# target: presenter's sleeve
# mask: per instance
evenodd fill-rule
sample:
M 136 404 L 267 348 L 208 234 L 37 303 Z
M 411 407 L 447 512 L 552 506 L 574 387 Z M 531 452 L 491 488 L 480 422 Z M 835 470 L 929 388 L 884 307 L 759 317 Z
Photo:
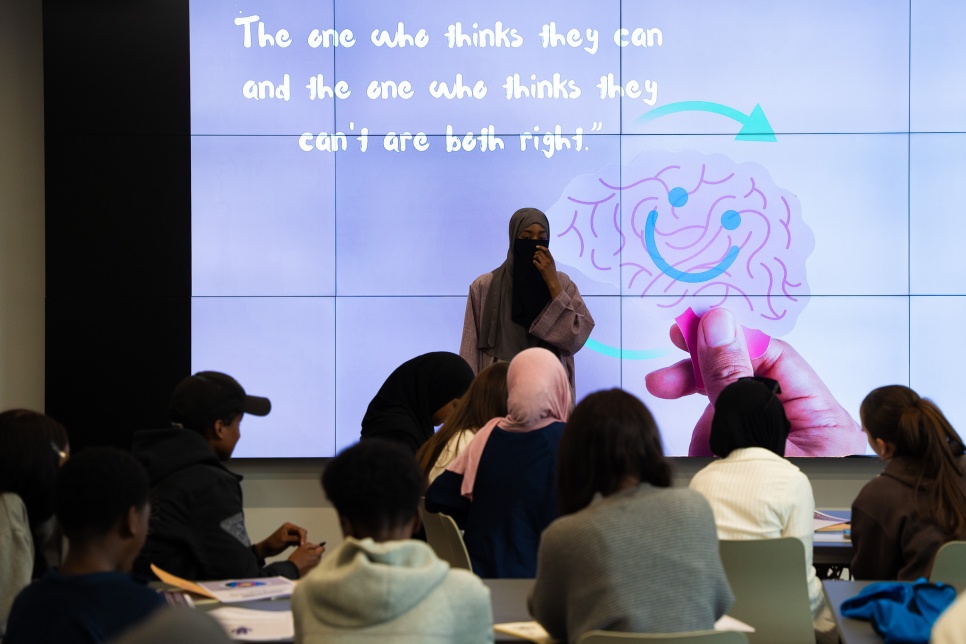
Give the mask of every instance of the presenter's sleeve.
M 558 272 L 558 278 L 561 284 L 561 292 L 552 300 L 547 305 L 534 321 L 530 328 L 530 334 L 556 347 L 564 358 L 571 356 L 583 347 L 590 335 L 595 323 L 576 286 L 565 273 Z
M 465 528 L 466 521 L 471 502 L 470 500 L 462 496 L 461 491 L 463 475 L 447 470 L 436 478 L 427 490 L 425 498 L 425 505 L 427 512 L 442 513 L 451 516 L 460 528 Z
M 470 286 L 466 304 L 460 349 L 459 353 L 470 366 L 476 375 L 493 360 L 485 360 L 490 357 L 479 349 L 479 333 L 483 302 L 485 301 L 491 278 L 491 274 L 484 274 L 476 279 Z

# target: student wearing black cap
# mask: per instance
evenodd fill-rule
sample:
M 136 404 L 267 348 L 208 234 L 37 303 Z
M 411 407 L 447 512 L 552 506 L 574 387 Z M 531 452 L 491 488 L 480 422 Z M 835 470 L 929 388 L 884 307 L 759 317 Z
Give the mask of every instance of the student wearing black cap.
M 135 571 L 149 576 L 151 563 L 168 572 L 189 579 L 247 578 L 278 575 L 297 579 L 318 564 L 325 547 L 306 542 L 306 530 L 287 522 L 262 542 L 251 544 L 245 527 L 240 477 L 225 467 L 240 437 L 240 426 L 244 413 L 266 417 L 272 406 L 267 398 L 248 395 L 236 380 L 221 372 L 205 371 L 186 378 L 175 388 L 170 405 L 171 427 L 140 431 L 134 435 L 133 453 L 147 468 L 151 482 L 152 515 L 148 539 L 134 566 Z M 296 548 L 288 560 L 265 566 L 265 558 L 277 555 L 291 546 Z

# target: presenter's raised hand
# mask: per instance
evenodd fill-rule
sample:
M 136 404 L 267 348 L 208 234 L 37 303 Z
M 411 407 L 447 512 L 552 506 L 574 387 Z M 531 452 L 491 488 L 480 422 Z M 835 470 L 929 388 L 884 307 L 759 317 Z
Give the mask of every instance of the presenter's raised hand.
M 298 547 L 306 544 L 306 529 L 291 523 L 286 522 L 267 538 L 261 542 L 255 545 L 256 552 L 260 558 L 265 559 L 277 555 L 289 547 L 293 546 Z
M 319 564 L 322 555 L 325 551 L 324 543 L 322 544 L 305 543 L 297 548 L 287 559 L 298 567 L 300 578 L 304 576 Z
M 538 270 L 549 290 L 551 299 L 555 298 L 560 292 L 561 288 L 557 274 L 555 262 L 548 248 L 547 247 L 538 245 L 533 261 L 534 265 Z
M 708 395 L 710 402 L 694 428 L 689 451 L 692 456 L 711 456 L 709 441 L 714 402 L 725 386 L 743 376 L 764 376 L 778 381 L 783 392 L 779 395 L 792 426 L 786 447 L 786 456 L 841 456 L 865 452 L 866 440 L 860 426 L 837 401 L 810 365 L 788 344 L 772 337 L 762 357 L 750 359 L 744 336 L 733 314 L 727 309 L 710 310 L 699 322 L 696 355 L 705 387 L 704 392 L 696 389 L 692 361 L 687 359 L 668 367 L 656 370 L 646 376 L 646 385 L 649 392 L 660 398 L 674 399 L 695 393 Z M 687 351 L 683 335 L 675 324 L 671 329 L 671 341 L 680 348 Z

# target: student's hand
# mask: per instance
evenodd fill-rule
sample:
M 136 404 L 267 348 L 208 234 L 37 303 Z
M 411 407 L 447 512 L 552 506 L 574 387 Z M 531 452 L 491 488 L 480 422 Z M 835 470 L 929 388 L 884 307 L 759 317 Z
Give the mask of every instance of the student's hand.
M 324 543 L 320 544 L 305 543 L 297 548 L 287 560 L 296 565 L 300 574 L 300 578 L 303 577 L 310 571 L 319 564 L 322 555 L 325 551 Z
M 550 292 L 551 299 L 555 298 L 561 290 L 554 260 L 547 247 L 537 245 L 537 250 L 534 256 L 533 263 L 538 270 L 541 276 L 547 285 Z
M 286 522 L 267 538 L 261 542 L 255 545 L 256 552 L 261 559 L 265 559 L 277 555 L 286 549 L 291 546 L 303 546 L 306 542 L 306 530 L 292 523 Z
M 750 358 L 744 336 L 732 313 L 720 308 L 709 311 L 699 322 L 696 355 L 706 391 L 697 392 L 691 359 L 687 359 L 669 367 L 656 370 L 645 377 L 648 391 L 659 398 L 674 399 L 695 393 L 706 393 L 710 402 L 694 428 L 689 451 L 691 456 L 711 456 L 709 442 L 714 403 L 724 387 L 741 377 L 757 375 L 777 380 L 783 392 L 779 396 L 792 427 L 786 446 L 786 456 L 841 456 L 865 452 L 866 440 L 860 426 L 837 401 L 810 365 L 788 343 L 772 338 L 762 356 L 754 360 Z M 671 329 L 671 340 L 680 349 L 687 350 L 683 335 L 675 324 Z

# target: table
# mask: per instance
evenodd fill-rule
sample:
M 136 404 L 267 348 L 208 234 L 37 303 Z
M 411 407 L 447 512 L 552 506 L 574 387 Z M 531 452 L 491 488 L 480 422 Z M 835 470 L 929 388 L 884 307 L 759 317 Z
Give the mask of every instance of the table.
M 534 579 L 483 579 L 483 583 L 490 589 L 494 623 L 518 622 L 531 620 L 527 607 L 527 598 L 534 583 Z M 223 604 L 212 601 L 199 601 L 196 607 L 200 610 L 207 612 L 223 606 L 229 606 L 254 610 L 277 611 L 291 611 L 290 598 L 260 600 L 230 604 Z M 510 635 L 494 632 L 495 642 L 520 642 L 520 639 Z
M 832 576 L 837 576 L 841 569 L 850 565 L 853 557 L 853 547 L 850 539 L 841 531 L 831 532 L 817 532 L 813 532 L 813 564 L 819 577 L 823 579 Z M 847 522 L 851 517 L 851 510 L 836 510 L 818 509 L 822 513 L 841 518 Z
M 483 583 L 490 589 L 494 624 L 511 622 L 532 621 L 527 605 L 527 598 L 534 583 L 534 579 L 482 579 Z M 514 636 L 494 631 L 495 642 L 519 642 L 523 640 Z
M 820 533 L 816 532 L 813 536 L 813 564 L 825 566 L 849 566 L 854 553 L 851 541 L 845 538 L 843 534 L 838 532 L 830 533 Z
M 857 581 L 823 580 L 823 587 L 827 599 L 833 610 L 836 622 L 839 628 L 842 644 L 880 644 L 884 641 L 874 630 L 870 622 L 851 618 L 843 617 L 840 610 L 841 605 L 845 600 L 854 596 L 874 581 Z

